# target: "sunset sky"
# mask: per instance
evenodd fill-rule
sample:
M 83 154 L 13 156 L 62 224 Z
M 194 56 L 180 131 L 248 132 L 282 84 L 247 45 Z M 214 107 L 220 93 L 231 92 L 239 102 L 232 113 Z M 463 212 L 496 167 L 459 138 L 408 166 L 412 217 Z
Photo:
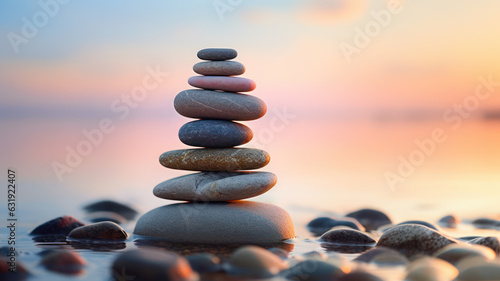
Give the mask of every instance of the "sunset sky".
M 269 112 L 262 120 L 246 122 L 257 136 L 248 146 L 266 149 L 274 159 L 265 170 L 275 171 L 280 179 L 275 191 L 258 198 L 285 205 L 314 205 L 307 202 L 293 202 L 298 191 L 309 190 L 304 200 L 319 200 L 322 206 L 329 206 L 329 201 L 320 194 L 330 194 L 341 208 L 370 204 L 375 198 L 381 202 L 421 196 L 422 201 L 459 191 L 456 200 L 469 199 L 473 188 L 486 192 L 479 200 L 489 200 L 488 192 L 497 192 L 500 163 L 497 146 L 500 136 L 497 123 L 481 121 L 484 112 L 500 109 L 500 1 L 425 0 L 403 1 L 332 0 L 232 1 L 68 1 L 64 4 L 51 0 L 36 1 L 1 1 L 0 6 L 0 128 L 2 132 L 1 156 L 5 167 L 16 167 L 25 176 L 27 197 L 35 201 L 38 195 L 85 194 L 84 199 L 110 195 L 128 200 L 136 196 L 162 204 L 152 196 L 151 189 L 159 182 L 184 173 L 177 171 L 167 171 L 158 164 L 158 156 L 164 151 L 186 147 L 177 138 L 177 130 L 187 119 L 176 114 L 171 102 L 177 93 L 188 88 L 187 79 L 194 74 L 191 66 L 198 62 L 197 51 L 207 47 L 229 47 L 239 51 L 236 60 L 244 64 L 247 70 L 243 76 L 255 80 L 258 88 L 252 93 L 267 102 Z M 416 149 L 415 140 L 427 138 L 435 128 L 442 128 L 448 137 L 413 175 L 395 189 L 388 188 L 384 177 L 385 171 L 397 171 L 400 155 L 406 157 Z M 96 129 L 103 118 L 109 118 L 115 127 L 71 173 L 67 173 L 61 183 L 54 173 L 52 163 L 65 161 L 68 146 L 75 148 L 84 137 L 82 130 Z M 151 73 L 147 69 L 156 69 L 165 74 L 155 87 L 122 118 L 113 108 Z M 453 110 L 448 119 L 456 117 L 454 106 L 471 100 L 483 80 L 491 80 L 489 96 L 479 101 L 457 129 L 451 127 L 456 123 L 443 117 L 448 110 Z M 282 118 L 285 111 L 290 117 L 281 129 L 265 135 L 273 118 Z M 351 198 L 353 192 L 367 194 L 347 207 L 342 198 Z M 358 50 L 347 57 L 344 46 L 350 46 Z M 442 193 L 436 193 L 435 186 L 443 186 Z

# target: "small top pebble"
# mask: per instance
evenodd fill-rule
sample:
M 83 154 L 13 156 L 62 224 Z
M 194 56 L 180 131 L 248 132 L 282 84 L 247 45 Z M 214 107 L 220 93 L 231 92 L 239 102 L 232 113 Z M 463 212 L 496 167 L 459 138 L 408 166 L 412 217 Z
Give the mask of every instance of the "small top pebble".
M 229 60 L 233 59 L 237 57 L 237 51 L 233 49 L 221 48 L 206 48 L 208 49 L 203 49 L 198 52 L 197 55 L 199 59 L 205 60 L 220 61 Z

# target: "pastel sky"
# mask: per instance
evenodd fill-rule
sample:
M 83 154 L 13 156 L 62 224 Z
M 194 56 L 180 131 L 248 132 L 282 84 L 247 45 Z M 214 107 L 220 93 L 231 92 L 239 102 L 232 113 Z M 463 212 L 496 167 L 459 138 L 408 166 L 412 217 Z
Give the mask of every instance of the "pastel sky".
M 443 0 L 383 1 L 354 0 L 202 1 L 122 1 L 116 0 L 72 1 L 55 5 L 56 0 L 28 1 L 0 1 L 0 123 L 3 133 L 11 132 L 3 139 L 2 158 L 28 172 L 33 182 L 41 178 L 56 189 L 69 186 L 71 190 L 107 185 L 132 189 L 140 182 L 148 192 L 159 180 L 178 175 L 175 171 L 163 171 L 156 159 L 165 150 L 183 147 L 176 137 L 178 128 L 188 119 L 177 116 L 171 104 L 177 93 L 189 87 L 186 80 L 193 75 L 192 65 L 198 62 L 196 51 L 208 47 L 229 47 L 238 50 L 237 60 L 246 66 L 245 77 L 255 80 L 258 88 L 252 93 L 266 101 L 270 110 L 267 117 L 249 124 L 257 135 L 254 147 L 265 146 L 274 158 L 269 167 L 281 173 L 280 182 L 298 189 L 306 185 L 319 192 L 334 186 L 346 186 L 355 191 L 373 192 L 386 199 L 397 196 L 385 186 L 383 172 L 397 169 L 399 155 L 408 155 L 414 148 L 413 139 L 426 137 L 436 126 L 448 126 L 442 119 L 442 113 L 474 94 L 481 77 L 500 82 L 500 1 Z M 480 181 L 487 190 L 493 190 L 499 163 L 495 158 L 497 134 L 488 134 L 494 130 L 490 124 L 465 128 L 441 149 L 431 161 L 402 186 L 426 186 L 434 175 L 436 182 L 452 182 L 456 175 L 469 176 L 458 184 L 465 190 Z M 82 139 L 81 130 L 92 128 L 104 117 L 117 118 L 110 106 L 141 83 L 150 67 L 169 74 L 139 105 L 122 125 L 116 124 L 117 128 L 62 185 L 52 173 L 51 162 L 64 160 L 67 145 L 74 146 Z M 268 143 L 260 134 L 284 109 L 295 117 L 282 132 L 274 132 Z M 480 103 L 470 119 L 480 119 L 484 111 L 500 108 L 500 84 L 498 89 Z M 31 23 L 38 29 L 21 43 L 12 43 L 13 36 L 24 36 Z M 347 44 L 358 49 L 348 59 L 341 48 Z M 286 193 L 286 189 L 265 197 L 272 202 Z M 356 41 L 367 32 L 371 34 L 361 47 Z M 110 175 L 94 176 L 105 167 L 113 171 Z M 45 8 L 53 12 L 46 22 L 41 14 Z M 327 176 L 333 169 L 338 177 L 334 181 Z M 461 151 L 467 154 L 467 161 L 457 158 Z M 401 194 L 417 194 L 417 187 Z M 130 175 L 130 179 L 116 178 L 124 173 Z M 369 180 L 373 182 L 373 190 L 365 184 Z M 432 122 L 426 125 L 416 122 L 423 120 Z M 398 13 L 389 12 L 395 4 Z M 394 123 L 372 123 L 383 120 Z M 359 126 L 352 122 L 367 122 Z M 300 168 L 305 174 L 295 173 Z

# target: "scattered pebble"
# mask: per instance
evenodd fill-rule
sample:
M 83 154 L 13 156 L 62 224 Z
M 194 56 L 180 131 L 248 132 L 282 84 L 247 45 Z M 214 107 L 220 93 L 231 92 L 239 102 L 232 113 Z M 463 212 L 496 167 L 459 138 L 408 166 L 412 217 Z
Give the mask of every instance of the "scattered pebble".
M 361 255 L 353 260 L 357 262 L 374 263 L 380 266 L 397 266 L 409 264 L 409 260 L 403 255 L 399 252 L 395 250 L 389 248 L 383 247 L 377 247 L 372 249 L 361 254 Z
M 44 223 L 38 226 L 30 232 L 30 235 L 38 235 L 42 236 L 57 235 L 65 235 L 69 234 L 72 230 L 76 228 L 84 225 L 83 223 L 71 216 L 66 216 L 62 217 L 59 217 Z
M 219 257 L 209 253 L 198 253 L 200 254 L 189 255 L 185 257 L 188 261 L 192 269 L 199 273 L 210 273 L 217 272 L 221 271 L 221 266 Z
M 78 275 L 83 273 L 86 262 L 79 254 L 73 251 L 63 250 L 64 251 L 55 250 L 48 253 L 42 257 L 40 264 L 44 266 L 47 270 L 64 274 L 73 275 Z
M 3 256 L 0 256 L 0 280 L 6 280 L 19 281 L 29 279 L 27 278 L 31 275 L 30 274 L 26 268 L 23 263 L 21 263 L 18 259 L 14 262 L 7 258 L 9 257 Z M 15 267 L 15 272 L 9 271 L 10 267 Z
M 337 279 L 337 281 L 384 281 L 381 278 L 368 272 L 362 271 L 357 270 L 349 273 Z
M 456 228 L 458 224 L 460 221 L 458 217 L 454 215 L 449 215 L 442 217 L 438 222 L 439 225 L 446 228 Z
M 499 240 L 497 237 L 491 236 L 487 236 L 489 237 L 480 237 L 469 241 L 468 243 L 478 245 L 482 245 L 487 247 L 493 250 L 496 254 L 500 253 L 500 245 Z
M 276 247 L 272 247 L 267 250 L 274 254 L 281 258 L 281 259 L 286 260 L 288 258 L 289 254 L 286 250 Z
M 72 239 L 93 240 L 98 240 L 121 241 L 128 239 L 128 234 L 120 226 L 115 223 L 111 222 L 100 222 L 80 227 L 75 229 L 68 234 L 68 238 Z
M 495 219 L 487 218 L 481 218 L 474 220 L 472 223 L 476 228 L 481 229 L 496 229 L 500 227 L 500 221 Z
M 112 264 L 112 275 L 115 280 L 130 280 L 153 281 L 160 280 L 183 281 L 192 281 L 199 280 L 198 274 L 194 272 L 186 259 L 173 252 L 163 250 L 155 248 L 141 248 L 122 252 L 118 256 Z
M 336 229 L 329 231 L 325 233 L 320 237 L 320 241 L 325 242 L 340 244 L 349 245 L 368 245 L 373 244 L 378 242 L 374 238 L 363 232 L 353 229 L 345 228 L 343 229 Z
M 489 281 L 500 280 L 500 265 L 495 263 L 485 263 L 481 265 L 472 266 L 460 272 L 457 278 L 458 281 L 484 281 L 488 280 Z
M 487 247 L 483 246 L 476 245 L 470 246 L 468 245 L 450 244 L 441 249 L 434 253 L 434 257 L 444 260 L 454 265 L 458 264 L 459 261 L 465 258 L 474 257 L 481 257 L 486 260 L 490 260 L 494 259 L 496 255 L 494 251 Z
M 404 281 L 447 281 L 454 280 L 458 274 L 458 270 L 454 266 L 447 262 L 440 259 L 433 258 L 429 257 L 424 257 L 414 261 L 408 266 L 407 271 L 408 273 Z
M 236 250 L 232 255 L 229 261 L 224 266 L 224 270 L 231 275 L 235 275 L 256 278 L 268 278 L 276 275 L 287 268 L 286 263 L 279 257 L 265 249 L 257 246 L 245 246 Z
M 431 223 L 425 221 L 415 220 L 409 220 L 407 221 L 406 221 L 399 223 L 396 225 L 394 226 L 406 225 L 410 224 L 426 226 L 427 227 L 437 231 L 440 231 L 439 227 Z M 384 229 L 384 233 L 387 229 L 391 228 L 390 227 L 385 230 Z
M 128 220 L 133 220 L 136 216 L 138 214 L 136 210 L 126 205 L 115 201 L 109 200 L 103 200 L 84 206 L 84 210 L 88 212 L 102 212 L 100 211 L 109 212 L 113 212 L 118 214 Z
M 387 225 L 392 223 L 391 219 L 384 213 L 380 211 L 372 209 L 360 209 L 362 210 L 355 211 L 347 214 L 346 217 L 350 217 L 355 219 L 360 222 L 360 224 L 364 226 L 367 231 L 371 231 L 376 230 L 382 226 Z
M 381 246 L 397 250 L 409 258 L 412 259 L 419 255 L 431 255 L 448 244 L 459 242 L 451 237 L 448 237 L 428 227 L 416 224 L 405 224 L 403 225 L 395 226 L 386 231 L 380 238 L 376 246 Z
M 301 281 L 314 281 L 333 280 L 337 280 L 341 277 L 345 275 L 345 273 L 342 268 L 332 264 L 323 261 L 313 260 L 305 260 L 297 264 L 282 272 L 282 276 L 288 280 Z
M 93 212 L 88 214 L 86 217 L 87 220 L 93 223 L 101 222 L 105 221 L 109 221 L 113 222 L 117 224 L 123 224 L 127 223 L 127 219 L 117 213 L 113 212 L 103 211 L 99 211 L 97 212 Z

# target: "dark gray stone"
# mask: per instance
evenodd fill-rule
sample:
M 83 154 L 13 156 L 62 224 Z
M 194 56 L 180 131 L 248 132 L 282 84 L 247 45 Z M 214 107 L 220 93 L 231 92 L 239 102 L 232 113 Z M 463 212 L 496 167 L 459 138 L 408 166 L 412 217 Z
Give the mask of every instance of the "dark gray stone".
M 171 179 L 161 183 L 156 186 L 153 191 L 154 195 L 160 198 L 173 200 L 198 201 L 224 201 L 239 200 L 257 196 L 266 192 L 276 184 L 277 178 L 274 174 L 267 172 L 202 172 L 183 176 Z
M 185 124 L 180 129 L 178 134 L 180 139 L 184 144 L 192 146 L 211 148 L 225 148 L 232 147 L 244 144 L 250 141 L 253 137 L 253 133 L 250 128 L 242 124 L 224 120 L 197 120 Z
M 210 253 L 198 253 L 200 254 L 195 254 L 186 256 L 186 258 L 191 266 L 191 268 L 197 272 L 202 273 L 207 273 L 218 272 L 222 270 L 219 257 L 216 256 Z
M 80 227 L 73 230 L 68 234 L 68 238 L 75 240 L 103 240 L 118 241 L 122 241 L 127 239 L 128 235 L 120 226 L 112 222 L 107 221 L 103 222 L 100 222 Z
M 500 228 L 500 221 L 495 219 L 487 218 L 481 218 L 474 220 L 472 223 L 476 228 L 481 229 L 496 229 Z
M 221 92 L 208 90 L 193 89 L 180 92 L 174 99 L 174 106 L 176 111 L 183 116 L 191 118 L 212 119 L 235 120 L 245 121 L 258 119 L 265 115 L 267 108 L 266 104 L 260 99 L 254 96 L 239 93 Z
M 194 65 L 193 68 L 194 72 L 203 75 L 226 76 L 240 75 L 245 72 L 245 68 L 243 64 L 235 61 L 211 61 L 209 62 L 200 62 Z
M 197 53 L 197 57 L 200 59 L 204 60 L 221 61 L 233 59 L 237 57 L 237 51 L 233 49 L 225 48 L 207 48 L 201 50 Z
M 288 280 L 301 281 L 318 281 L 337 280 L 341 277 L 345 275 L 345 272 L 339 267 L 333 264 L 316 260 L 310 259 L 301 262 L 282 272 L 282 276 Z
M 354 271 L 347 274 L 339 278 L 338 281 L 384 281 L 380 277 L 364 271 L 361 271 L 357 270 L 359 271 Z
M 443 227 L 450 228 L 456 228 L 458 223 L 460 221 L 458 217 L 454 215 L 448 215 L 443 217 L 438 221 L 438 224 Z
M 115 201 L 109 200 L 103 200 L 84 206 L 84 210 L 88 212 L 113 212 L 118 214 L 128 220 L 133 220 L 136 216 L 138 214 L 136 210 L 127 205 Z
M 320 237 L 320 241 L 338 244 L 351 245 L 368 245 L 373 244 L 377 242 L 374 238 L 360 231 L 347 228 L 342 229 L 337 229 L 331 230 L 325 233 Z
M 380 238 L 377 244 L 377 247 L 381 246 L 396 250 L 408 257 L 408 258 L 412 259 L 420 255 L 431 255 L 447 245 L 454 243 L 458 243 L 458 241 L 435 230 L 422 225 L 414 224 L 405 224 L 403 225 L 395 226 L 386 231 Z
M 224 270 L 229 274 L 252 278 L 269 278 L 274 276 L 288 268 L 287 263 L 277 256 L 266 249 L 256 246 L 245 246 L 237 249 L 232 255 L 228 262 L 224 266 Z
M 500 243 L 498 238 L 493 236 L 490 236 L 486 237 L 480 237 L 469 241 L 470 244 L 481 245 L 485 246 L 493 250 L 496 254 L 500 253 Z
M 142 216 L 137 222 L 134 233 L 140 235 L 162 238 L 169 242 L 176 243 L 230 244 L 258 244 L 277 243 L 295 236 L 292 221 L 287 212 L 276 206 L 269 204 L 247 201 L 235 201 L 219 203 L 186 203 L 166 205 L 155 209 Z
M 353 212 L 347 214 L 346 217 L 350 217 L 355 219 L 361 223 L 365 227 L 366 231 L 376 230 L 383 225 L 387 225 L 392 223 L 391 219 L 384 213 L 380 211 L 372 209 L 362 209 L 357 211 Z

